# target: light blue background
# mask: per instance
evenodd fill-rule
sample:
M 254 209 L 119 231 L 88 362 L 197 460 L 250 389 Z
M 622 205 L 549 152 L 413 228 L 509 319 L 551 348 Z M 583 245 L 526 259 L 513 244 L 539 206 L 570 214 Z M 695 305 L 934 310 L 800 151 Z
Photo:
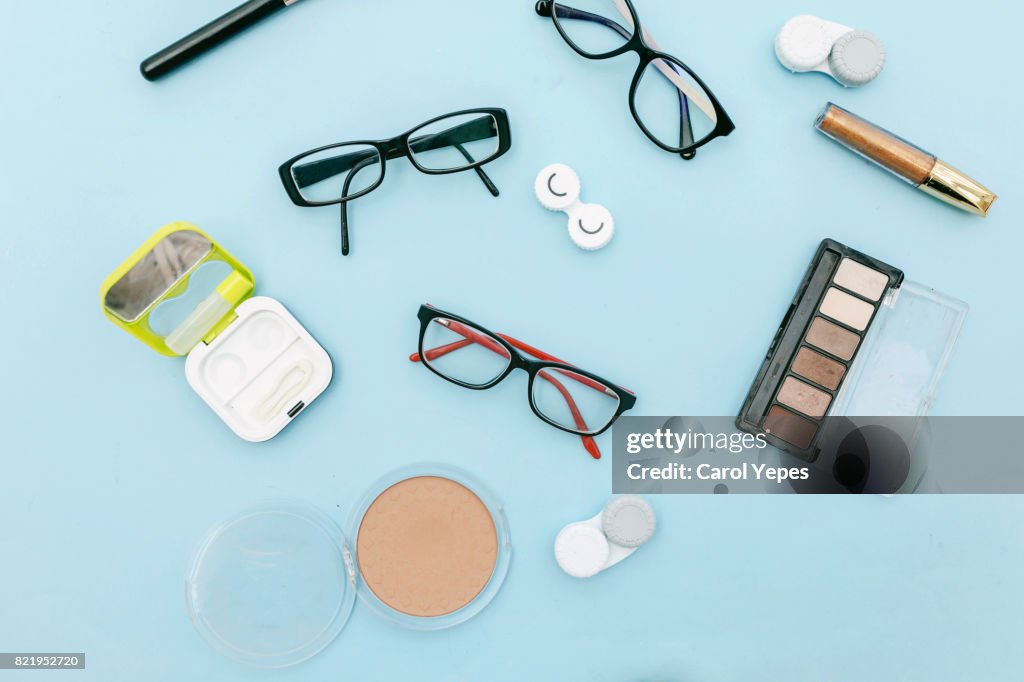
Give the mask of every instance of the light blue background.
M 626 93 L 634 58 L 595 63 L 576 56 L 526 1 L 305 0 L 159 84 L 138 77 L 140 59 L 231 6 L 231 0 L 6 2 L 0 30 L 4 223 L 0 262 L 2 473 L 0 477 L 0 651 L 87 651 L 85 673 L 21 673 L 23 679 L 156 680 L 831 680 L 1007 680 L 1020 678 L 1024 555 L 1019 497 L 860 498 L 659 497 L 657 536 L 629 562 L 586 582 L 560 573 L 550 552 L 558 528 L 597 512 L 610 493 L 610 457 L 593 462 L 574 437 L 555 432 L 529 413 L 522 375 L 482 395 L 451 386 L 404 359 L 415 348 L 417 305 L 428 300 L 636 389 L 638 414 L 735 414 L 818 241 L 830 236 L 902 268 L 911 278 L 968 301 L 973 309 L 933 410 L 938 414 L 1008 415 L 1022 413 L 1020 131 L 1021 94 L 1013 56 L 1022 15 L 1004 3 L 685 3 L 639 0 L 640 16 L 665 49 L 687 61 L 714 89 L 738 127 L 687 163 L 648 144 L 627 114 Z M 516 552 L 507 583 L 493 604 L 469 624 L 436 634 L 400 631 L 359 605 L 341 638 L 311 662 L 272 675 L 237 667 L 207 647 L 186 619 L 181 585 L 190 553 L 209 526 L 258 500 L 278 496 L 304 497 L 342 520 L 370 482 L 395 467 L 426 458 L 463 466 L 487 482 L 506 503 Z M 338 374 L 324 396 L 273 442 L 252 446 L 235 437 L 187 386 L 181 361 L 160 357 L 103 319 L 96 299 L 100 281 L 154 230 L 173 219 L 196 222 L 255 271 L 259 292 L 281 300 L 332 354 Z M 503 194 L 494 200 L 471 173 L 438 179 L 393 162 L 384 187 L 353 205 L 353 256 L 339 256 L 336 209 L 299 209 L 289 202 L 275 173 L 278 163 L 307 148 L 350 138 L 391 136 L 439 113 L 472 106 L 507 107 L 515 136 L 511 152 L 487 168 Z M 937 153 L 1002 194 L 987 221 L 950 209 L 856 158 L 811 129 L 815 115 L 830 98 Z M 878 33 L 889 46 L 889 67 L 874 84 L 852 92 L 817 74 L 790 75 L 773 58 L 772 36 L 786 18 L 807 11 Z M 534 174 L 555 160 L 572 164 L 582 177 L 584 199 L 607 204 L 618 222 L 613 244 L 597 254 L 578 251 L 565 234 L 564 217 L 544 211 L 531 196 Z

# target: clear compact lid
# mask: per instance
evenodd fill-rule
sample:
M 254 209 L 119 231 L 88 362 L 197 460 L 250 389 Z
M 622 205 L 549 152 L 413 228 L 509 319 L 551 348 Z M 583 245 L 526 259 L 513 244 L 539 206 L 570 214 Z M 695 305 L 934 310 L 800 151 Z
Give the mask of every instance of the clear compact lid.
M 305 661 L 327 647 L 346 625 L 355 601 L 354 577 L 346 538 L 331 518 L 314 507 L 300 502 L 272 502 L 250 510 L 212 529 L 199 548 L 186 579 L 186 599 L 190 618 L 202 636 L 225 656 L 261 668 L 281 668 Z
M 830 416 L 922 416 L 927 414 L 933 401 L 941 378 L 948 364 L 969 308 L 966 303 L 914 282 L 906 281 L 901 286 L 889 292 L 871 327 L 830 412 Z

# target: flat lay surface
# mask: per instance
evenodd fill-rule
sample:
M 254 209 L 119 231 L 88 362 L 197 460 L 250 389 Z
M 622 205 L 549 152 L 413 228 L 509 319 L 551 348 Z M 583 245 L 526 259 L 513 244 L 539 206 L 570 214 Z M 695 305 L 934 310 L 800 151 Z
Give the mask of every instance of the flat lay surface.
M 1002 5 L 863 3 L 689 3 L 637 0 L 639 18 L 661 47 L 701 75 L 736 125 L 735 131 L 700 148 L 691 162 L 655 147 L 633 121 L 626 101 L 636 55 L 592 62 L 575 54 L 530 2 L 303 0 L 155 84 L 139 76 L 140 60 L 232 6 L 231 1 L 73 2 L 11 4 L 0 27 L 4 232 L 0 253 L 0 335 L 4 472 L 0 480 L 0 651 L 85 651 L 85 672 L 3 671 L 2 679 L 175 680 L 631 680 L 1013 680 L 1024 665 L 1022 498 L 992 496 L 650 496 L 658 531 L 630 560 L 583 581 L 562 573 L 553 556 L 554 538 L 565 525 L 598 514 L 611 495 L 611 433 L 595 438 L 605 456 L 595 462 L 574 435 L 556 430 L 531 413 L 523 371 L 487 391 L 466 391 L 409 360 L 419 336 L 418 308 L 424 302 L 512 336 L 637 393 L 637 415 L 736 415 L 818 243 L 828 236 L 903 270 L 907 278 L 967 302 L 972 308 L 931 412 L 938 415 L 1020 415 L 1024 409 L 1019 258 L 1023 251 L 1018 72 L 1007 60 L 1023 11 Z M 514 552 L 505 584 L 485 610 L 457 628 L 431 632 L 404 631 L 357 602 L 341 636 L 311 661 L 270 674 L 226 660 L 204 642 L 188 620 L 182 589 L 190 559 L 208 529 L 266 498 L 300 499 L 326 512 L 353 540 L 351 514 L 368 485 L 393 469 L 424 460 L 470 471 L 504 503 Z M 331 356 L 335 376 L 323 394 L 273 440 L 255 445 L 238 438 L 188 385 L 183 359 L 161 356 L 105 320 L 96 295 L 104 278 L 162 225 L 179 220 L 195 223 L 253 272 L 257 294 L 278 300 Z M 388 161 L 386 183 L 349 205 L 352 252 L 341 256 L 338 206 L 297 207 L 282 188 L 278 166 L 303 151 L 342 141 L 386 139 L 441 114 L 481 106 L 508 110 L 512 148 L 485 168 L 501 195 L 493 198 L 473 171 L 425 176 L 403 159 Z M 985 220 L 945 205 L 827 139 L 812 124 L 829 100 L 937 155 L 1001 195 Z M 822 73 L 791 74 L 774 57 L 774 35 L 789 18 L 807 11 L 876 34 L 886 42 L 886 69 L 863 88 L 845 89 Z M 552 163 L 569 164 L 579 176 L 583 196 L 614 214 L 614 239 L 599 251 L 584 251 L 568 239 L 565 214 L 542 208 L 533 191 L 539 170 Z

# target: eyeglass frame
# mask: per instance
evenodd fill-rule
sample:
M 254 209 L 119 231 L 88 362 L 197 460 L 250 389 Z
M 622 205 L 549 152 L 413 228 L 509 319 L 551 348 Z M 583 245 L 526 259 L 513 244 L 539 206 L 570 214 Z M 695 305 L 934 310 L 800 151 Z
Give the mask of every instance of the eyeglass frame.
M 475 390 L 490 389 L 505 379 L 517 368 L 528 372 L 528 401 L 534 414 L 544 422 L 560 430 L 579 436 L 584 439 L 584 445 L 594 458 L 600 458 L 600 452 L 591 439 L 607 431 L 623 413 L 633 408 L 637 399 L 635 393 L 595 374 L 573 365 L 507 335 L 493 332 L 467 319 L 437 308 L 429 304 L 422 304 L 417 315 L 421 324 L 417 352 L 409 357 L 410 361 L 419 362 L 436 375 L 456 385 Z M 499 375 L 485 384 L 470 384 L 446 375 L 434 367 L 429 360 L 424 360 L 426 352 L 433 349 L 424 349 L 424 342 L 430 323 L 437 318 L 445 318 L 477 330 L 502 346 L 509 354 L 509 364 Z M 541 412 L 534 402 L 533 389 L 536 377 L 544 369 L 564 370 L 590 380 L 613 392 L 618 400 L 615 413 L 600 429 L 584 431 L 563 426 Z M 538 360 L 529 359 L 523 353 L 535 356 Z
M 571 48 L 582 57 L 592 60 L 609 59 L 630 52 L 636 53 L 640 60 L 632 80 L 629 92 L 629 105 L 631 114 L 636 123 L 650 140 L 665 151 L 679 154 L 685 160 L 690 160 L 696 156 L 696 150 L 715 139 L 729 135 L 736 127 L 712 91 L 692 69 L 677 57 L 653 48 L 644 35 L 646 31 L 631 0 L 622 0 L 628 9 L 632 20 L 632 36 L 620 47 L 604 53 L 594 54 L 586 52 L 570 38 L 556 16 L 555 5 L 578 14 L 569 18 L 596 21 L 619 33 L 627 30 L 612 19 L 551 0 L 538 0 L 534 10 L 541 17 L 550 17 L 558 33 Z M 691 145 L 673 147 L 666 144 L 656 137 L 643 122 L 636 109 L 635 96 L 646 69 L 653 61 L 663 59 L 667 64 L 680 66 L 706 93 L 716 115 L 715 126 L 707 136 Z M 685 118 L 684 126 L 690 126 L 687 107 L 681 105 L 681 117 Z M 680 91 L 681 97 L 690 98 Z
M 279 166 L 278 172 L 287 194 L 294 205 L 302 207 L 320 207 L 340 204 L 342 208 L 342 254 L 347 255 L 349 250 L 346 206 L 348 202 L 366 195 L 375 190 L 383 183 L 386 173 L 387 160 L 407 158 L 418 171 L 428 175 L 444 175 L 474 170 L 494 197 L 500 192 L 481 167 L 503 155 L 511 148 L 511 131 L 507 110 L 500 108 L 473 108 L 440 115 L 422 123 L 402 134 L 391 138 L 379 140 L 356 140 L 334 143 L 311 149 L 296 155 Z M 412 147 L 413 142 L 412 135 L 423 128 L 442 120 L 470 114 L 488 114 L 493 118 L 498 140 L 498 146 L 495 152 L 488 157 L 457 168 L 433 169 L 425 167 L 416 160 L 416 153 Z M 307 157 L 327 150 L 354 145 L 362 145 L 374 148 L 378 155 L 366 159 L 380 159 L 379 177 L 372 185 L 349 196 L 342 196 L 336 199 L 321 201 L 310 200 L 304 197 L 293 173 L 296 163 Z M 344 156 L 310 162 L 309 166 L 335 164 L 349 156 L 365 156 L 366 152 L 355 152 Z M 458 125 L 446 134 L 477 122 L 471 121 Z M 358 162 L 351 167 L 345 186 L 351 181 L 352 175 L 351 171 L 356 169 Z M 430 151 L 438 146 L 420 151 Z M 487 138 L 475 138 L 464 142 Z M 301 187 L 311 186 L 312 182 Z M 443 146 L 457 146 L 453 144 Z

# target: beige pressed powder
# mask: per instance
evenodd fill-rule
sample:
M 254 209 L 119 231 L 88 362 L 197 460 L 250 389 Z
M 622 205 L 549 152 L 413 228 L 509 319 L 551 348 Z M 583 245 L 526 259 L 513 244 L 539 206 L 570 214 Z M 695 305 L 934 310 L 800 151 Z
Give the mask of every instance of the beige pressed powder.
M 469 488 L 451 479 L 435 476 L 416 476 L 392 485 L 377 496 L 364 514 L 357 533 L 357 560 L 363 580 L 376 597 L 396 611 L 416 617 L 434 617 L 449 614 L 469 604 L 483 591 L 494 572 L 498 556 L 498 535 L 493 518 L 482 500 Z

